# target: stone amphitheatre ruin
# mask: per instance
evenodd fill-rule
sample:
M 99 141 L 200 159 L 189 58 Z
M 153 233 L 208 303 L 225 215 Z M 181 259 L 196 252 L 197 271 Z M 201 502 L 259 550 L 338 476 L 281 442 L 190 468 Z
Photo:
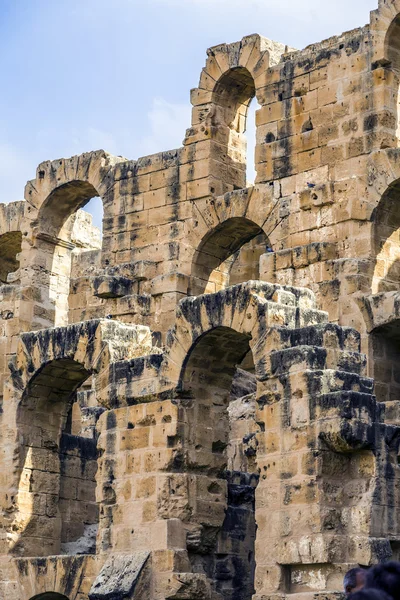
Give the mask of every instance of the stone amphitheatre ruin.
M 368 25 L 296 52 L 256 35 L 209 49 L 198 88 L 191 91 L 192 121 L 181 148 L 132 161 L 100 151 L 40 164 L 21 201 L 0 206 L 0 390 L 0 599 L 7 600 L 258 600 L 290 598 L 332 599 L 339 596 L 343 574 L 349 567 L 400 557 L 400 109 L 400 0 L 381 0 Z M 246 115 L 251 98 L 257 98 L 256 184 L 246 187 Z M 102 242 L 85 213 L 76 212 L 95 196 L 101 197 L 104 209 Z

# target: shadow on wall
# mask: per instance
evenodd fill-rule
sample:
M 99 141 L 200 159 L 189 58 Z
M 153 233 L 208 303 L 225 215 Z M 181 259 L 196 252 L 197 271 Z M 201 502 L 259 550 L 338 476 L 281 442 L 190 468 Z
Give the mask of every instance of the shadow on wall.
M 90 438 L 74 435 L 67 429 L 71 421 L 69 417 L 78 387 L 91 375 L 80 363 L 67 359 L 60 359 L 48 363 L 31 381 L 18 408 L 17 425 L 22 440 L 20 446 L 20 476 L 17 500 L 17 514 L 13 524 L 13 553 L 21 556 L 47 556 L 63 553 L 78 554 L 94 552 L 98 518 L 98 508 L 95 498 L 95 478 L 97 467 L 97 451 L 94 427 Z
M 396 291 L 400 290 L 400 254 L 394 261 L 389 268 L 387 273 L 386 273 L 384 281 L 380 282 L 379 288 L 379 292 L 392 291 Z M 400 253 L 400 247 L 399 249 L 399 255 Z
M 270 249 L 269 240 L 261 228 L 255 223 L 243 217 L 233 217 L 225 221 L 206 234 L 193 258 L 189 294 L 195 296 L 200 294 L 217 292 L 229 286 L 251 280 L 256 280 L 260 279 L 259 262 L 260 256 Z
M 371 360 L 370 363 L 371 375 L 375 380 L 375 393 L 379 402 L 389 402 L 398 401 L 400 397 L 400 321 L 392 321 L 390 324 L 377 328 L 371 332 L 369 339 Z
M 69 600 L 66 596 L 53 592 L 46 592 L 46 593 L 38 595 L 30 599 L 33 600 Z
M 40 274 L 35 280 L 39 291 L 36 295 L 39 299 L 40 306 L 36 310 L 39 320 L 34 328 L 53 326 L 64 326 L 68 324 L 68 298 L 70 285 L 71 263 L 71 252 L 101 247 L 100 238 L 93 237 L 93 229 L 90 218 L 86 224 L 76 219 L 77 211 L 82 208 L 92 199 L 100 195 L 90 183 L 83 181 L 73 181 L 58 187 L 50 194 L 41 207 L 38 218 L 37 225 L 35 253 L 30 253 L 33 258 L 30 264 L 34 272 Z
M 250 600 L 254 591 L 254 575 L 255 571 L 254 550 L 256 530 L 255 517 L 255 491 L 258 481 L 258 473 L 255 461 L 255 400 L 256 380 L 251 371 L 254 367 L 252 360 L 248 360 L 250 373 L 237 368 L 251 352 L 249 345 L 249 336 L 227 327 L 218 327 L 200 337 L 190 352 L 182 371 L 181 381 L 185 422 L 196 425 L 187 427 L 184 441 L 193 477 L 199 477 L 202 486 L 207 478 L 208 501 L 197 505 L 190 518 L 193 534 L 188 537 L 189 555 L 194 572 L 205 571 L 211 579 L 216 581 L 216 590 L 226 600 Z
M 19 255 L 21 251 L 22 235 L 21 231 L 16 231 L 12 232 L 7 232 L 0 236 L 0 283 L 7 283 L 8 277 L 11 274 L 17 271 L 19 267 Z
M 375 261 L 372 284 L 372 294 L 400 289 L 400 181 L 396 181 L 386 190 L 373 214 L 372 245 L 374 249 Z

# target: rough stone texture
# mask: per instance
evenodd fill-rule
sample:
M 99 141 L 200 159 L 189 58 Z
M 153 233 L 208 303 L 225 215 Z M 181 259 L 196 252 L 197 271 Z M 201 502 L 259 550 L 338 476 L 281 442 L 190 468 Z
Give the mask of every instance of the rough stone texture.
M 107 560 L 98 576 L 94 582 L 89 594 L 89 600 L 124 600 L 127 598 L 132 598 L 139 579 L 150 555 L 150 552 L 138 552 L 132 555 L 128 555 L 112 556 Z
M 25 201 L 0 206 L 0 598 L 78 600 L 101 597 L 159 600 L 337 599 L 345 570 L 400 555 L 400 486 L 398 460 L 400 437 L 400 203 L 399 95 L 400 79 L 400 0 L 382 0 L 367 26 L 297 51 L 254 35 L 209 49 L 198 87 L 190 92 L 194 111 L 182 148 L 134 160 L 111 156 L 102 150 L 40 164 L 25 190 Z M 246 187 L 246 118 L 249 102 L 255 95 L 257 102 L 256 184 Z M 98 195 L 104 206 L 102 241 L 81 207 Z M 132 556 L 148 557 L 144 568 L 132 568 Z

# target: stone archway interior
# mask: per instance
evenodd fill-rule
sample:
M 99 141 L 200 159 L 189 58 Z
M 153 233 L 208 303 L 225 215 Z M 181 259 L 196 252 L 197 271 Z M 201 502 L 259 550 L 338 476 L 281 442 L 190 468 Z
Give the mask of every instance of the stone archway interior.
M 212 122 L 217 123 L 219 132 L 219 143 L 223 143 L 226 149 L 225 162 L 229 170 L 231 182 L 235 189 L 242 189 L 246 187 L 247 149 L 246 129 L 250 103 L 255 96 L 255 87 L 254 80 L 250 72 L 245 67 L 237 67 L 231 69 L 221 77 L 215 86 L 212 99 L 215 113 L 212 118 Z
M 69 307 L 68 300 L 70 288 L 72 258 L 86 250 L 96 250 L 100 253 L 101 245 L 101 232 L 92 224 L 92 218 L 81 210 L 90 200 L 99 196 L 98 192 L 91 183 L 79 180 L 66 183 L 56 188 L 46 199 L 40 209 L 36 237 L 36 242 L 38 250 L 36 260 L 33 268 L 41 273 L 39 280 L 40 294 L 37 294 L 40 299 L 41 309 L 37 311 L 46 322 L 42 322 L 41 327 L 50 325 L 63 326 L 67 325 L 69 320 Z
M 261 228 L 255 223 L 246 218 L 234 217 L 223 222 L 207 234 L 202 241 L 193 259 L 190 295 L 198 295 L 204 293 L 213 293 L 234 284 L 242 283 L 251 279 L 259 279 L 259 257 L 266 252 L 270 245 L 267 237 Z
M 69 554 L 85 554 L 94 552 L 98 518 L 98 509 L 95 499 L 95 476 L 97 468 L 97 453 L 94 427 L 83 435 L 74 435 L 71 409 L 76 399 L 76 391 L 91 375 L 81 364 L 69 359 L 59 359 L 46 364 L 31 381 L 19 406 L 17 420 L 22 442 L 20 458 L 21 472 L 18 493 L 18 516 L 14 525 L 15 538 L 14 554 L 28 556 L 45 556 L 62 553 Z
M 217 592 L 222 593 L 225 600 L 233 600 L 239 597 L 243 600 L 250 600 L 254 591 L 255 497 L 258 475 L 255 463 L 255 434 L 257 426 L 255 418 L 255 398 L 256 384 L 249 345 L 250 337 L 227 327 L 219 327 L 205 334 L 196 342 L 187 359 L 182 379 L 183 395 L 191 398 L 185 409 L 189 425 L 185 441 L 193 474 L 208 491 L 215 504 L 215 511 L 209 503 L 207 509 L 212 515 L 199 514 L 193 518 L 201 525 L 201 533 L 196 529 L 189 543 L 190 559 L 195 570 L 202 569 L 215 579 Z

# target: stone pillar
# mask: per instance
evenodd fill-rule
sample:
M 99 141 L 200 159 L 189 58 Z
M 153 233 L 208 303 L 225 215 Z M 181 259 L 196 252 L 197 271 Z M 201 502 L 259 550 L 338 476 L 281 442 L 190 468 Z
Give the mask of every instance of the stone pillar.
M 153 599 L 158 600 L 171 597 L 184 599 L 192 589 L 193 597 L 209 598 L 210 589 L 205 575 L 191 574 L 191 567 L 186 549 L 186 524 L 191 512 L 191 496 L 196 481 L 187 473 L 183 472 L 183 459 L 182 442 L 179 432 L 182 425 L 182 413 L 173 401 L 156 401 L 112 410 L 102 415 L 99 424 L 100 433 L 99 444 L 100 453 L 98 473 L 98 499 L 101 508 L 98 542 L 98 554 L 151 551 Z
M 264 362 L 264 378 L 258 390 L 256 419 L 262 429 L 258 435 L 257 462 L 260 473 L 260 481 L 256 493 L 256 519 L 258 528 L 256 542 L 256 600 L 273 595 L 311 593 L 341 589 L 342 578 L 347 569 L 357 564 L 369 565 L 390 555 L 389 542 L 382 537 L 390 528 L 388 519 L 381 527 L 376 527 L 386 501 L 379 492 L 383 463 L 388 469 L 394 453 L 393 431 L 388 435 L 373 393 L 373 381 L 363 376 L 366 363 L 365 356 L 359 353 L 360 335 L 354 330 L 329 324 L 324 324 L 291 331 L 274 330 L 274 347 Z M 392 497 L 390 510 L 395 510 L 396 501 Z M 279 345 L 276 337 L 280 333 Z

